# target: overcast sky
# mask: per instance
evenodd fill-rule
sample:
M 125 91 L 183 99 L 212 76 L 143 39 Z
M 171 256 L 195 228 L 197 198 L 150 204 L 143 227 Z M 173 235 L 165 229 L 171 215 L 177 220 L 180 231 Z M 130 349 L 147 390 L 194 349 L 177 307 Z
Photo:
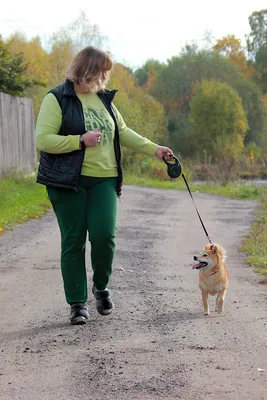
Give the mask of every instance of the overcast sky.
M 98 25 L 102 34 L 108 37 L 108 47 L 117 62 L 121 62 L 133 69 L 143 65 L 147 59 L 152 58 L 163 62 L 180 52 L 181 48 L 188 42 L 197 41 L 201 44 L 206 32 L 211 32 L 215 40 L 232 33 L 245 44 L 245 35 L 250 32 L 248 17 L 253 12 L 267 8 L 267 0 L 226 0 L 222 1 L 206 0 L 163 0 L 159 2 L 155 0 L 137 0 L 133 1 L 121 0 L 80 0 L 71 2 L 66 0 L 47 0 L 40 2 L 29 0 L 6 0 L 1 3 L 0 14 L 0 34 L 5 38 L 16 31 L 20 31 L 26 34 L 27 38 L 39 35 L 45 43 L 49 36 L 59 28 L 67 25 L 78 17 L 80 9 L 85 11 L 90 23 Z

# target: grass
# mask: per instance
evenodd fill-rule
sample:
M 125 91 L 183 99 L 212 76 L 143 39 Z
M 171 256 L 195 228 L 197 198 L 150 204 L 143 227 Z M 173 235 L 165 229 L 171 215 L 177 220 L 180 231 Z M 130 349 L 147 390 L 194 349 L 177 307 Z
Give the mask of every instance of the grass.
M 39 219 L 52 207 L 47 197 L 45 187 L 36 183 L 36 176 L 26 177 L 19 175 L 11 175 L 0 180 L 0 235 L 12 229 L 17 225 L 25 222 L 31 219 Z M 256 216 L 251 226 L 249 234 L 243 239 L 240 251 L 248 254 L 247 263 L 253 267 L 254 271 L 262 275 L 267 283 L 267 189 L 245 184 L 236 185 L 230 184 L 224 187 L 217 185 L 206 185 L 208 184 L 195 185 L 190 183 L 189 185 L 192 192 L 197 191 L 204 193 L 211 193 L 239 200 L 252 199 L 259 202 L 259 206 L 256 211 Z M 178 178 L 177 180 L 167 181 L 140 176 L 126 174 L 125 179 L 125 184 L 176 190 L 187 190 L 182 177 Z
M 12 229 L 17 225 L 31 219 L 37 219 L 44 215 L 50 207 L 50 203 L 46 196 L 46 192 L 45 187 L 36 183 L 36 176 L 25 177 L 22 175 L 10 175 L 0 180 L 0 235 Z
M 262 191 L 261 195 L 259 197 L 260 206 L 256 212 L 256 217 L 252 223 L 249 233 L 245 239 L 241 251 L 248 253 L 249 255 L 246 261 L 250 265 L 254 267 L 254 271 L 262 275 L 265 277 L 264 282 L 267 283 L 267 196 L 266 191 Z

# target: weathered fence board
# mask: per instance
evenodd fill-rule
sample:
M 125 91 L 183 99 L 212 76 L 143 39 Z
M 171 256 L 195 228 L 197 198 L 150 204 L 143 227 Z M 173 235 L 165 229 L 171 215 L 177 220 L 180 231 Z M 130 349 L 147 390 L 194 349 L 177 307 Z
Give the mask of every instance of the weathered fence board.
M 33 107 L 33 100 L 28 98 L 15 97 L 4 93 L 0 93 L 0 175 L 12 171 L 31 171 L 36 168 L 37 162 L 35 143 L 35 127 Z

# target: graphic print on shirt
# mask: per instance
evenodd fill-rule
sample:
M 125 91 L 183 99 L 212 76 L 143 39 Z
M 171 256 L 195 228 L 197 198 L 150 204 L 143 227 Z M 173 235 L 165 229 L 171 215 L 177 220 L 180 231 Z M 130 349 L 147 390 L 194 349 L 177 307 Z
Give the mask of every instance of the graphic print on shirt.
M 86 131 L 97 130 L 101 130 L 102 132 L 101 144 L 104 145 L 104 146 L 113 142 L 113 127 L 110 119 L 109 119 L 105 110 L 97 109 L 88 106 L 84 109 L 85 127 Z

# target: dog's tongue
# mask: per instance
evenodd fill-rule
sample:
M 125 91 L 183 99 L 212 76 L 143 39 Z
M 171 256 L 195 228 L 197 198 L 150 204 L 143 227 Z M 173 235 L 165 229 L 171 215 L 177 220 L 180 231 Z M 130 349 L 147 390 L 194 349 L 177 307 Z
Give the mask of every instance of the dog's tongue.
M 201 266 L 201 263 L 199 263 L 193 266 L 192 265 L 192 269 L 196 269 Z

